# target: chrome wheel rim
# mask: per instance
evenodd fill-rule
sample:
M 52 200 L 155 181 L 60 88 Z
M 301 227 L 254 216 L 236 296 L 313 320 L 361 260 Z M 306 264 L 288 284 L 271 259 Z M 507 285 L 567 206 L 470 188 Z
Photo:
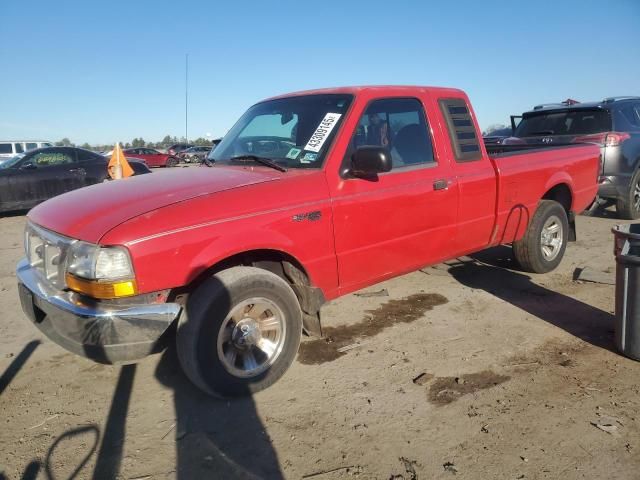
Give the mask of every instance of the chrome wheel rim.
M 563 227 L 559 218 L 555 215 L 548 218 L 544 223 L 541 234 L 541 249 L 544 259 L 548 261 L 552 261 L 558 256 L 563 244 Z
M 640 182 L 637 182 L 634 187 L 633 196 L 633 204 L 634 208 L 636 211 L 640 210 Z
M 285 317 L 281 309 L 272 301 L 263 297 L 256 297 L 245 300 L 234 306 L 223 322 L 217 336 L 217 351 L 218 357 L 225 369 L 231 374 L 237 377 L 244 378 L 254 377 L 268 369 L 277 359 L 283 350 L 286 331 Z

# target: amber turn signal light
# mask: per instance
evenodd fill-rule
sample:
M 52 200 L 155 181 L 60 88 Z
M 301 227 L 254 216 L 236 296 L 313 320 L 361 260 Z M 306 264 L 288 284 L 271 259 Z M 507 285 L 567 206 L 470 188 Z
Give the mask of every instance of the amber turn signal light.
M 67 287 L 74 291 L 96 299 L 112 299 L 132 296 L 137 294 L 137 286 L 135 280 L 105 281 L 91 280 L 83 279 L 68 273 L 65 276 Z

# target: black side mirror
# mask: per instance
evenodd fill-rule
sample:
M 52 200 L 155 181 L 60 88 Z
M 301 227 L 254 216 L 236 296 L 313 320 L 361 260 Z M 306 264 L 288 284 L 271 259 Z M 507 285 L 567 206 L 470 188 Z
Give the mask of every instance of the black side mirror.
M 391 155 L 388 149 L 377 146 L 360 146 L 352 156 L 350 173 L 354 176 L 360 178 L 370 178 L 375 177 L 380 173 L 389 172 L 392 168 L 392 162 Z
M 33 170 L 37 168 L 35 164 L 28 162 L 30 163 L 25 163 L 21 165 L 20 165 L 19 169 L 24 170 Z

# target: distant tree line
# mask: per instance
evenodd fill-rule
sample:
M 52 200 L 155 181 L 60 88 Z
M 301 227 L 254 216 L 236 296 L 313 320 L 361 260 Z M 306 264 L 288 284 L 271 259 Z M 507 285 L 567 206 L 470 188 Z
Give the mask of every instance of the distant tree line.
M 188 142 L 186 141 L 185 137 L 181 137 L 166 135 L 160 142 L 148 142 L 141 138 L 133 138 L 130 142 L 122 143 L 122 148 L 135 148 L 144 147 L 160 149 L 164 149 L 169 146 L 176 143 L 189 143 L 195 145 L 201 145 L 208 146 L 212 145 L 212 141 L 209 139 L 201 137 L 193 139 Z M 66 137 L 54 143 L 57 146 L 78 146 L 87 149 L 97 151 L 106 151 L 110 150 L 115 146 L 112 144 L 103 144 L 91 145 L 87 142 L 80 145 L 74 144 Z

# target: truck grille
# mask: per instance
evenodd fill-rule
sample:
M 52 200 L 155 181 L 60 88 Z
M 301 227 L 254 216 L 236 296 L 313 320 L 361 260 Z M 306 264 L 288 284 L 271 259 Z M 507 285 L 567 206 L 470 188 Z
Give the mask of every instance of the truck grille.
M 73 240 L 37 226 L 29 222 L 25 229 L 25 253 L 31 267 L 35 269 L 42 279 L 58 289 L 66 288 L 65 281 L 66 255 Z

